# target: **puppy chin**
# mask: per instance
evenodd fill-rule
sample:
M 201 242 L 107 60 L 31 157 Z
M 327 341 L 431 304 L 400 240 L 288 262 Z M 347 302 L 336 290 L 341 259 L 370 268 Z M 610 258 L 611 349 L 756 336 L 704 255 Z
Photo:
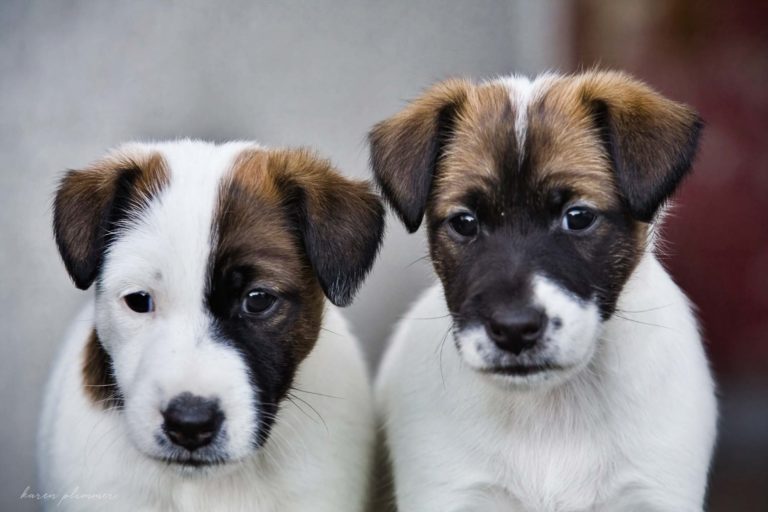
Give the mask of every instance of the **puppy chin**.
M 257 451 L 254 447 L 246 453 L 230 454 L 222 443 L 190 452 L 181 448 L 170 446 L 158 440 L 155 448 L 149 452 L 144 452 L 145 456 L 153 460 L 167 470 L 172 471 L 183 477 L 202 477 L 212 475 L 225 475 L 237 469 L 247 457 Z
M 479 370 L 482 374 L 486 376 L 490 382 L 505 389 L 513 389 L 525 391 L 548 390 L 567 383 L 579 375 L 588 365 L 589 360 L 576 365 L 567 367 L 558 366 L 549 368 L 524 375 L 509 373 L 495 369 L 485 370 Z
M 179 475 L 186 478 L 208 477 L 214 475 L 220 476 L 228 474 L 237 470 L 241 465 L 244 459 L 243 457 L 235 459 L 224 455 L 220 456 L 216 455 L 200 456 L 196 455 L 191 457 L 188 454 L 182 457 L 159 458 L 151 457 L 160 464 Z
M 499 350 L 488 337 L 483 327 L 472 327 L 456 332 L 454 335 L 457 347 L 463 362 L 489 382 L 505 389 L 533 390 L 550 388 L 567 382 L 587 367 L 593 356 L 595 343 L 587 344 L 591 348 L 576 360 L 563 361 L 551 354 L 552 350 L 547 350 L 534 354 L 524 353 L 518 356 Z

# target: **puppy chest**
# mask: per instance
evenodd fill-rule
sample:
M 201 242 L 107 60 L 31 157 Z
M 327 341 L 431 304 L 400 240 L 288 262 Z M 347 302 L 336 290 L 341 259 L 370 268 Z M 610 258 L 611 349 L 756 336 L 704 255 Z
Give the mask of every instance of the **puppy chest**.
M 551 432 L 543 427 L 532 431 L 514 433 L 505 440 L 487 444 L 488 449 L 483 457 L 478 457 L 476 461 L 485 460 L 485 474 L 492 480 L 487 488 L 503 488 L 513 502 L 518 503 L 526 510 L 541 512 L 571 512 L 592 510 L 615 494 L 619 478 L 618 455 L 591 436 L 564 435 L 560 433 L 550 438 Z

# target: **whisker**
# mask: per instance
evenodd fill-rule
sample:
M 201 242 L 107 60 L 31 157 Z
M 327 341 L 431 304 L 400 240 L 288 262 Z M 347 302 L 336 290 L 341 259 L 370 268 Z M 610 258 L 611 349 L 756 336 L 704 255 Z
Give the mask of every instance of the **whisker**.
M 285 396 L 293 403 L 303 411 L 293 400 L 294 399 L 299 400 L 310 408 L 317 416 L 323 424 L 326 430 L 328 429 L 325 421 L 321 414 L 308 402 L 300 397 L 289 393 Z
M 443 350 L 447 339 L 453 327 L 452 324 L 447 330 L 440 343 L 439 348 L 439 353 L 438 358 L 442 384 L 445 390 L 445 381 L 443 369 Z
M 414 265 L 425 260 L 429 258 L 431 256 L 428 254 L 425 255 L 420 257 L 413 261 L 407 265 L 403 268 L 409 268 Z
M 447 318 L 452 316 L 449 312 L 448 314 L 439 316 L 427 317 L 402 317 L 402 319 L 411 320 L 433 320 Z
M 298 388 L 292 386 L 291 385 L 290 390 L 296 391 L 313 395 L 319 396 L 336 399 L 344 399 L 344 397 L 336 396 L 317 392 L 309 391 Z
M 679 332 L 671 327 L 662 325 L 633 319 L 625 317 L 621 315 L 614 313 L 614 316 L 620 319 L 638 324 L 648 326 L 661 328 L 670 330 L 674 332 Z
M 638 310 L 627 310 L 619 308 L 616 308 L 616 311 L 618 311 L 622 313 L 632 313 L 630 314 L 639 313 L 652 312 L 667 308 L 672 306 L 672 304 L 668 304 L 660 306 L 646 309 Z

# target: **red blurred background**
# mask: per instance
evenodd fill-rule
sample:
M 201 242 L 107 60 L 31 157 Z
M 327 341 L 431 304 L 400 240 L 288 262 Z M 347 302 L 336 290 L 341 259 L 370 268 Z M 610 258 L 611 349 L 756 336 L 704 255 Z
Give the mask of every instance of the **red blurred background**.
M 571 4 L 571 65 L 576 69 L 596 66 L 623 69 L 641 77 L 668 96 L 696 107 L 707 123 L 693 174 L 684 184 L 665 223 L 665 262 L 699 309 L 705 340 L 720 385 L 721 433 L 710 492 L 710 511 L 768 511 L 768 276 L 768 1 L 732 0 L 728 2 L 684 0 L 578 0 Z

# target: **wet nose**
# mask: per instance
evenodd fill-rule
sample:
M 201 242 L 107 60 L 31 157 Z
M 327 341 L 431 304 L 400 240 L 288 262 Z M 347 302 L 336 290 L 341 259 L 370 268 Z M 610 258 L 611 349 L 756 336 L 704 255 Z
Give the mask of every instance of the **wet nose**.
M 485 328 L 488 335 L 491 339 L 500 349 L 518 355 L 524 351 L 533 348 L 545 330 L 547 319 L 546 315 L 541 309 L 533 307 L 525 307 L 518 309 L 499 311 L 493 314 L 486 322 Z
M 164 420 L 163 429 L 166 435 L 171 442 L 188 450 L 193 451 L 211 443 L 220 429 L 224 418 L 223 413 L 220 409 L 217 400 L 208 399 L 185 392 L 173 398 L 162 413 Z

